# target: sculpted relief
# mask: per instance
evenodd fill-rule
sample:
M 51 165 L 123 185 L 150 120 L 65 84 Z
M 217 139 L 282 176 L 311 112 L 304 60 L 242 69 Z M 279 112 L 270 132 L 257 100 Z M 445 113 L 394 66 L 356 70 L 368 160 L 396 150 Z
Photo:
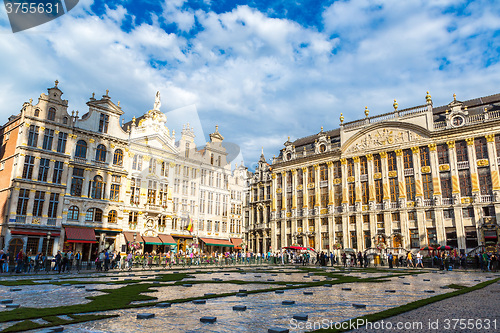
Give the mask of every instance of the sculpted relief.
M 398 144 L 407 143 L 418 141 L 422 140 L 422 136 L 414 132 L 409 130 L 391 129 L 380 129 L 366 134 L 352 143 L 350 148 L 346 152 L 356 152 L 365 151 L 368 149 L 378 148 L 380 147 Z

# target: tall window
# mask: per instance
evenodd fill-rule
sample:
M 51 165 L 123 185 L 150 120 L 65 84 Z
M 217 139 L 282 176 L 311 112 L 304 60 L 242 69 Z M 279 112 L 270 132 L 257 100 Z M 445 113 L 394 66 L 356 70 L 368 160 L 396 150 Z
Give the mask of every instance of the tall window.
M 405 149 L 403 152 L 403 159 L 404 169 L 409 169 L 413 168 L 413 154 L 411 150 L 409 149 Z
M 488 167 L 483 167 L 485 168 L 478 168 L 478 172 L 479 184 L 481 195 L 491 195 L 492 193 L 492 185 L 490 171 Z
M 28 133 L 28 141 L 27 145 L 33 147 L 37 147 L 38 141 L 38 135 L 39 127 L 34 125 L 30 125 Z
M 98 175 L 94 177 L 93 181 L 91 181 L 90 194 L 89 196 L 94 199 L 102 199 L 103 197 L 103 191 L 104 187 L 103 178 Z
M 389 181 L 390 188 L 391 202 L 397 202 L 399 195 L 399 189 L 398 182 L 397 178 L 390 178 Z
M 71 195 L 80 197 L 82 194 L 82 190 L 84 178 L 84 169 L 80 168 L 73 168 L 73 172 L 71 188 Z
M 356 197 L 355 189 L 355 185 L 354 183 L 350 183 L 348 184 L 349 192 L 349 203 L 352 207 L 355 203 L 355 195 Z
M 82 158 L 86 158 L 87 148 L 87 143 L 83 140 L 79 140 L 76 145 L 75 156 L 76 157 Z
M 327 207 L 328 205 L 328 189 L 327 187 L 323 187 L 320 192 L 321 198 L 321 207 Z M 291 204 L 292 204 L 290 201 L 289 206 L 291 209 Z
M 26 215 L 27 211 L 27 208 L 29 200 L 29 196 L 30 192 L 29 189 L 20 189 L 19 192 L 18 202 L 16 214 L 19 215 Z
M 51 150 L 52 148 L 54 134 L 54 130 L 46 128 L 44 132 L 43 144 L 42 148 L 44 149 Z
M 368 182 L 363 182 L 361 183 L 362 197 L 362 203 L 364 204 L 368 204 L 369 196 L 369 189 Z
M 34 166 L 34 160 L 35 160 L 34 156 L 32 156 L 26 155 L 25 157 L 23 171 L 22 178 L 25 179 L 32 179 L 33 170 Z
M 151 173 L 155 174 L 156 172 L 156 160 L 155 158 L 151 158 L 150 160 L 149 167 L 149 173 Z
M 414 201 L 415 199 L 415 180 L 414 176 L 406 176 L 405 178 L 406 192 L 406 196 L 408 201 Z
M 495 135 L 495 146 L 497 154 L 497 156 L 499 156 L 500 158 L 500 137 L 499 135 Z
M 58 139 L 57 148 L 57 152 L 61 153 L 65 153 L 66 149 L 67 137 L 67 133 L 59 132 Z
M 323 181 L 328 180 L 328 170 L 327 166 L 323 164 L 323 165 L 320 166 L 320 180 Z M 291 178 L 289 183 L 288 181 L 288 184 L 291 184 Z M 292 174 L 290 173 L 289 173 L 290 175 Z
M 49 169 L 49 165 L 50 161 L 49 159 L 41 158 L 40 161 L 38 177 L 38 181 L 41 181 L 46 182 Z
M 314 166 L 313 168 L 312 166 L 308 168 L 308 183 L 314 183 L 315 181 L 315 173 Z
M 436 229 L 434 228 L 428 228 L 427 231 L 428 243 L 429 245 L 436 244 L 437 244 L 437 238 Z
M 130 193 L 131 191 L 130 199 L 130 203 L 133 204 L 139 204 L 140 196 L 140 190 L 141 180 L 137 178 L 131 178 Z
M 438 161 L 440 165 L 443 164 L 447 164 L 449 163 L 448 148 L 447 144 L 440 144 L 442 145 L 438 145 L 437 148 Z
M 334 164 L 334 169 L 333 167 L 334 173 L 334 178 L 341 178 L 342 176 L 342 170 L 340 161 L 335 161 Z M 300 175 L 302 175 L 302 170 L 299 170 Z
M 159 205 L 161 205 L 164 207 L 168 206 L 167 205 L 168 195 L 168 185 L 166 184 L 161 184 L 160 182 L 159 187 Z
M 378 203 L 382 203 L 383 197 L 383 192 L 382 181 L 381 179 L 377 179 L 376 181 L 375 179 L 375 194 L 376 202 Z
M 433 193 L 432 178 L 431 174 L 422 174 L 422 179 L 423 189 L 424 199 L 432 199 Z
M 141 171 L 142 169 L 142 164 L 143 156 L 135 154 L 133 160 L 132 169 L 135 170 Z
M 367 174 L 367 158 L 363 156 L 363 157 L 360 158 L 360 174 L 365 175 L 363 174 Z
M 396 155 L 395 152 L 390 152 L 386 155 L 388 155 L 388 170 L 391 171 L 396 171 L 397 169 Z
M 109 116 L 110 115 L 100 114 L 99 127 L 99 132 L 103 133 L 107 133 L 108 132 Z
M 459 162 L 463 162 L 468 161 L 468 157 L 467 144 L 465 141 L 459 141 L 458 143 L 457 141 L 455 147 L 456 151 L 457 161 Z
M 410 229 L 410 240 L 411 248 L 419 248 L 420 246 L 419 236 L 418 229 Z
M 69 220 L 78 220 L 79 218 L 79 208 L 76 206 L 71 206 L 70 208 L 69 206 L 67 218 Z
M 167 162 L 163 161 L 161 165 L 161 176 L 168 177 L 169 173 L 169 164 Z
M 48 211 L 48 217 L 51 218 L 56 218 L 57 216 L 57 212 L 59 200 L 59 194 L 57 193 L 51 193 L 50 196 Z
M 117 212 L 116 210 L 112 210 L 108 212 L 108 223 L 117 223 Z
M 488 159 L 487 141 L 486 141 L 485 137 L 479 137 L 481 138 L 476 138 L 474 141 L 475 149 L 476 153 L 476 157 L 478 160 L 483 159 Z
M 450 172 L 444 172 L 440 174 L 441 186 L 442 197 L 445 198 L 452 198 L 452 185 Z
M 472 194 L 472 188 L 470 174 L 469 168 L 464 170 L 459 170 L 459 181 L 461 196 L 471 196 Z
M 348 177 L 350 177 L 354 176 L 354 163 L 352 159 L 348 159 L 347 163 L 347 167 Z
M 116 165 L 121 166 L 123 163 L 123 151 L 120 149 L 116 149 L 114 153 L 113 160 L 113 164 Z
M 156 204 L 156 200 L 157 182 L 155 181 L 149 180 L 148 183 L 148 192 L 147 203 L 150 204 Z
M 33 209 L 32 213 L 34 217 L 35 216 L 40 217 L 42 216 L 43 208 L 45 197 L 45 192 L 43 191 L 36 191 L 35 194 Z
M 188 158 L 189 158 L 189 154 L 190 146 L 189 142 L 186 142 L 185 145 L 185 157 Z
M 426 166 L 430 166 L 429 152 L 429 148 L 427 147 L 420 147 L 420 159 L 421 165 L 422 167 Z
M 64 162 L 60 161 L 55 161 L 54 166 L 53 177 L 52 182 L 56 184 L 61 184 Z
M 129 215 L 129 224 L 137 224 L 138 216 L 138 212 L 130 212 Z
M 112 175 L 112 182 L 110 190 L 110 198 L 108 198 L 112 201 L 118 202 L 119 201 L 120 185 L 121 180 L 121 176 L 117 175 Z
M 374 172 L 377 173 L 381 173 L 382 168 L 381 165 L 381 158 L 379 154 L 373 156 L 374 166 Z
M 55 120 L 56 112 L 57 111 L 53 108 L 50 108 L 48 111 L 48 118 L 46 119 L 53 121 Z
M 96 155 L 95 159 L 96 161 L 105 162 L 106 160 L 106 148 L 103 144 L 99 144 L 97 147 L 96 151 Z

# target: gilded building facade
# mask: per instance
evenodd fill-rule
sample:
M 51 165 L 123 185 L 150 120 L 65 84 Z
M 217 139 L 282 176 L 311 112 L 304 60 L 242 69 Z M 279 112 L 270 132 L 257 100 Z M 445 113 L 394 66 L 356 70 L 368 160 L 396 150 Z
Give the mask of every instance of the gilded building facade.
M 218 127 L 210 136 L 210 141 L 200 149 L 194 145 L 195 134 L 188 124 L 184 126 L 179 141 L 175 137 L 175 131 L 166 128 L 166 115 L 160 111 L 159 93 L 153 109 L 125 124 L 122 119 L 126 115 L 119 104 L 112 101 L 108 91 L 98 100 L 94 93 L 87 103 L 88 111 L 80 117 L 78 111 L 68 114 L 68 101 L 63 99 L 57 83 L 40 97 L 38 103 L 26 102 L 19 113 L 10 117 L 8 122 L 0 128 L 0 202 L 2 206 L 1 225 L 2 248 L 16 254 L 21 249 L 33 255 L 38 252 L 52 254 L 59 250 L 82 251 L 83 259 L 89 259 L 102 249 L 127 251 L 131 243 L 140 244 L 140 251 L 190 250 L 208 251 L 241 248 L 244 230 L 242 212 L 248 170 L 242 164 L 232 172 Z
M 424 105 L 401 110 L 395 100 L 392 112 L 376 116 L 369 116 L 369 109 L 365 109 L 365 118 L 347 123 L 341 113 L 339 129 L 325 131 L 293 141 L 288 139 L 270 167 L 271 185 L 270 248 L 275 251 L 285 246 L 300 245 L 326 251 L 341 248 L 352 248 L 356 250 L 391 248 L 393 252 L 416 250 L 426 246 L 447 245 L 466 251 L 477 249 L 482 246 L 494 246 L 498 240 L 498 220 L 500 212 L 500 185 L 498 168 L 500 153 L 500 94 L 473 99 L 462 102 L 454 98 L 448 105 L 433 107 L 431 96 L 427 94 Z M 249 221 L 250 232 L 262 223 L 259 217 Z

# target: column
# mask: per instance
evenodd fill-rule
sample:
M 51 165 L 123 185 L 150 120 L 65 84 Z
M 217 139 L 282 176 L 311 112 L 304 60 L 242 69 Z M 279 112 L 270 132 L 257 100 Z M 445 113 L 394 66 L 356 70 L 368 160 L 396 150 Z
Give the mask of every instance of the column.
M 282 171 L 281 174 L 282 178 L 281 180 L 282 190 L 281 194 L 282 200 L 281 210 L 286 212 L 287 209 L 286 204 L 287 183 L 286 180 L 286 171 Z M 281 215 L 282 218 L 287 216 L 283 216 Z
M 421 247 L 427 245 L 427 232 L 425 222 L 425 216 L 423 208 L 423 190 L 421 173 L 420 152 L 419 147 L 412 147 L 414 172 L 415 182 L 416 195 L 417 211 L 417 225 L 419 234 L 420 242 Z
M 381 161 L 383 193 L 383 199 L 384 209 L 388 209 L 390 206 L 390 195 L 388 167 L 387 154 L 386 152 L 380 152 Z M 384 211 L 384 228 L 386 236 L 386 241 L 389 245 L 389 237 L 392 232 L 392 217 L 390 211 Z
M 490 163 L 490 169 L 492 184 L 493 196 L 493 200 L 495 207 L 495 212 L 497 224 L 500 219 L 500 206 L 499 202 L 500 188 L 500 182 L 498 166 L 498 157 L 495 145 L 495 134 L 490 134 L 485 136 L 487 143 L 488 151 L 488 155 Z
M 333 252 L 333 245 L 335 244 L 334 240 L 335 236 L 334 211 L 334 201 L 333 178 L 333 164 L 332 160 L 327 162 L 328 172 L 328 200 L 328 204 L 329 208 L 328 213 L 328 237 L 329 241 L 328 245 L 330 252 Z
M 307 184 L 308 178 L 308 170 L 307 166 L 302 168 L 303 174 L 303 213 L 302 215 L 303 217 L 309 215 L 306 213 L 308 210 L 308 188 Z M 305 228 L 305 226 L 302 227 Z
M 297 204 L 297 181 L 298 183 L 297 174 L 297 169 L 293 169 L 291 170 L 292 174 L 292 211 L 293 209 L 292 215 L 290 233 L 291 236 L 295 233 L 297 232 L 297 213 L 298 209 Z M 288 246 L 292 245 L 287 243 L 282 243 L 287 246 Z M 292 242 L 293 244 L 293 240 L 292 238 Z
M 315 204 L 314 229 L 315 247 L 320 252 L 322 248 L 321 239 L 321 227 L 320 212 L 321 204 L 320 206 L 321 201 L 320 194 L 320 169 L 319 164 L 314 164 L 315 180 L 315 189 L 314 187 L 315 195 Z
M 445 244 L 446 240 L 446 235 L 444 223 L 443 209 L 441 207 L 437 207 L 442 203 L 441 192 L 441 187 L 439 173 L 439 163 L 437 153 L 436 144 L 433 143 L 428 145 L 429 149 L 430 156 L 429 156 L 431 172 L 432 176 L 433 184 L 434 210 L 434 216 L 437 236 L 437 240 L 438 244 Z
M 409 231 L 407 211 L 406 202 L 406 191 L 404 170 L 403 151 L 400 149 L 395 150 L 396 155 L 397 169 L 398 184 L 399 196 L 398 200 L 400 217 L 400 226 L 402 238 L 402 242 L 401 246 L 404 248 L 410 247 L 408 245 Z
M 355 198 L 355 203 L 356 209 L 357 211 L 361 211 L 362 194 L 361 191 L 360 170 L 360 159 L 357 155 L 353 157 L 354 167 L 355 188 L 356 193 Z
M 347 159 L 343 158 L 341 158 L 342 180 L 342 200 L 343 212 L 347 212 L 348 200 L 348 194 L 347 169 Z
M 463 222 L 462 208 L 460 205 L 460 191 L 458 171 L 457 164 L 457 160 L 455 146 L 455 141 L 447 141 L 449 161 L 452 184 L 452 192 L 454 200 L 454 221 L 456 229 L 458 246 L 459 249 L 465 249 L 466 245 L 465 240 L 465 234 Z
M 276 206 L 277 186 L 277 182 L 276 175 L 274 172 L 272 175 L 271 198 L 272 205 L 271 203 L 271 208 L 273 212 L 276 212 L 277 208 Z
M 373 210 L 375 201 L 374 170 L 373 156 L 372 154 L 368 154 L 366 155 L 367 161 L 367 173 L 368 177 L 369 193 L 369 206 L 371 210 L 372 208 Z
M 82 189 L 82 197 L 87 198 L 89 193 L 90 182 L 94 180 L 92 179 L 91 174 L 91 168 L 85 168 L 84 173 L 84 177 Z

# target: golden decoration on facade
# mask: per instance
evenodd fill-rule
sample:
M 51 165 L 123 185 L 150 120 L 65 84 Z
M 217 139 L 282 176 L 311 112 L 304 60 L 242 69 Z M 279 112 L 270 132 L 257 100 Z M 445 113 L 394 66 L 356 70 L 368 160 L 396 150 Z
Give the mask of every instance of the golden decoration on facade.
M 430 166 L 424 166 L 421 168 L 421 172 L 424 173 L 430 173 L 431 169 Z
M 362 208 L 363 211 L 368 211 L 369 210 L 369 206 L 367 205 L 363 205 Z
M 373 160 L 373 154 L 368 154 L 366 155 L 367 161 L 369 161 Z
M 402 149 L 396 149 L 395 152 L 396 156 L 402 156 L 403 152 Z
M 333 166 L 333 162 L 331 161 L 329 161 L 326 163 L 328 167 L 332 167 Z
M 328 214 L 328 209 L 326 208 L 324 208 L 320 210 L 320 214 L 325 215 L 323 214 Z
M 302 167 L 302 169 L 303 173 L 307 173 L 308 169 L 307 167 Z
M 366 105 L 365 107 L 365 112 L 364 110 L 365 117 L 368 117 L 369 113 L 368 107 Z
M 397 171 L 389 171 L 388 176 L 392 178 L 397 177 Z
M 342 183 L 342 179 L 340 178 L 335 178 L 333 181 L 334 184 L 338 184 L 337 185 Z
M 430 151 L 436 151 L 436 144 L 434 143 L 432 143 L 428 145 Z
M 276 173 L 272 173 L 271 177 L 272 179 L 276 179 Z
M 342 165 L 348 164 L 347 163 L 347 159 L 345 158 L 341 158 L 340 161 Z
M 373 178 L 376 179 L 381 179 L 382 178 L 382 174 L 380 173 L 374 173 Z
M 451 140 L 452 141 L 447 141 L 446 143 L 450 149 L 455 148 L 455 141 Z
M 485 137 L 488 143 L 489 142 L 494 142 L 495 140 L 495 135 L 493 134 L 487 134 L 489 135 L 485 135 Z
M 344 117 L 342 112 L 340 115 L 340 119 L 339 117 L 341 123 L 342 125 L 344 121 Z
M 467 144 L 471 146 L 472 145 L 474 145 L 474 138 L 467 138 L 465 139 L 467 143 Z
M 387 158 L 387 152 L 380 152 L 380 154 L 379 154 L 381 158 Z
M 354 182 L 355 181 L 355 177 L 353 176 L 351 176 L 347 178 L 347 181 L 350 182 Z
M 286 215 L 286 217 L 291 217 L 292 215 L 292 213 L 291 212 L 287 212 Z
M 355 163 L 359 163 L 360 159 L 359 156 L 354 156 L 353 159 L 354 164 Z
M 314 169 L 317 170 L 319 169 L 319 164 L 314 164 Z
M 407 207 L 414 207 L 415 206 L 415 202 L 411 201 L 412 202 L 407 202 Z
M 313 183 L 309 183 L 307 186 L 308 189 L 313 189 L 315 186 L 315 184 Z
M 419 147 L 411 147 L 412 153 L 415 154 L 419 153 L 420 150 Z
M 278 194 L 282 193 L 282 189 L 281 188 L 277 188 L 276 191 L 277 195 Z
M 485 159 L 481 159 L 477 161 L 477 166 L 481 166 L 480 167 L 484 166 L 488 166 L 489 164 L 489 160 Z
M 469 197 L 465 197 L 461 198 L 462 205 L 463 204 L 469 204 L 473 203 L 473 199 Z
M 291 171 L 293 176 L 294 174 L 294 177 L 297 173 L 297 170 L 295 169 L 292 169 Z
M 426 103 L 428 104 L 432 104 L 432 101 L 431 96 L 428 90 L 427 92 L 426 99 Z
M 301 185 L 299 185 L 295 188 L 298 190 L 302 190 L 303 188 L 303 186 Z
M 440 165 L 439 168 L 440 171 L 446 171 L 450 170 L 450 168 L 449 164 L 442 164 L 444 165 Z
M 394 100 L 393 107 L 396 112 L 398 108 L 398 104 L 395 98 Z

